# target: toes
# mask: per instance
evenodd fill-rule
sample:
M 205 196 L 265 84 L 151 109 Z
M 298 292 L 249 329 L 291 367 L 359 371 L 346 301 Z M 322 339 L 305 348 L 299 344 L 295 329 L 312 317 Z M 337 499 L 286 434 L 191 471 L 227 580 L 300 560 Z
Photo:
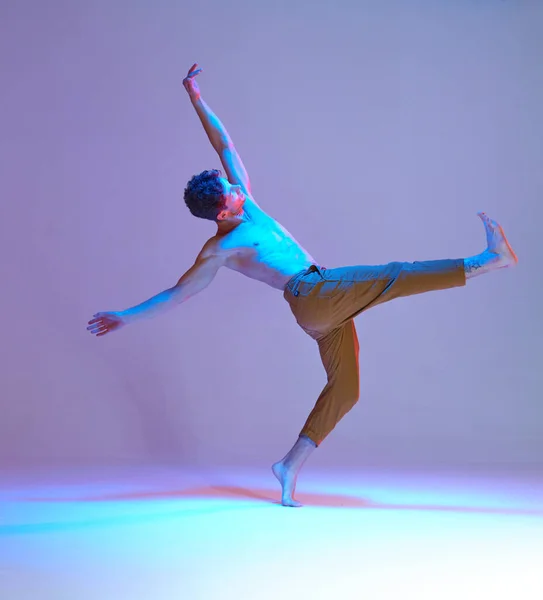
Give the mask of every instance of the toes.
M 489 218 L 487 214 L 483 212 L 479 212 L 478 215 L 487 229 L 495 229 L 499 227 L 497 223 Z

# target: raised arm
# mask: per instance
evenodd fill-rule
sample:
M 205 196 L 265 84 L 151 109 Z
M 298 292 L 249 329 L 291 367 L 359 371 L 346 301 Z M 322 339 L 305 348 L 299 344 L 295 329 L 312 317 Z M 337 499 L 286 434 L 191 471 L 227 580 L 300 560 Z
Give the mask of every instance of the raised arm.
M 203 70 L 194 64 L 183 81 L 183 84 L 198 115 L 211 144 L 219 156 L 227 177 L 231 184 L 239 184 L 247 195 L 251 196 L 251 187 L 249 177 L 242 161 L 226 129 L 220 120 L 203 99 L 195 78 Z
M 99 337 L 119 329 L 127 324 L 159 315 L 175 307 L 201 291 L 209 285 L 224 262 L 222 254 L 215 251 L 215 244 L 210 241 L 204 247 L 196 259 L 193 265 L 179 280 L 174 286 L 161 292 L 140 304 L 123 311 L 102 312 L 95 314 L 88 324 L 87 330 Z

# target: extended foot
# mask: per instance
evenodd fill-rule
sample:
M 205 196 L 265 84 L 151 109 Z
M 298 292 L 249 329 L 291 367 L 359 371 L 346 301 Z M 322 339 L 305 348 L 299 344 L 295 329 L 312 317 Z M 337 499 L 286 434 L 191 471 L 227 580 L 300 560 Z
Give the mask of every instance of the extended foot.
M 300 507 L 303 505 L 294 499 L 293 496 L 295 490 L 297 473 L 295 473 L 293 469 L 288 467 L 281 461 L 276 463 L 272 467 L 272 471 L 280 483 L 282 488 L 282 505 L 290 507 Z
M 492 268 L 496 269 L 510 267 L 517 264 L 518 258 L 508 242 L 506 237 L 502 228 L 497 222 L 490 219 L 483 211 L 477 214 L 481 219 L 485 227 L 488 247 L 487 252 L 494 256 L 491 262 Z

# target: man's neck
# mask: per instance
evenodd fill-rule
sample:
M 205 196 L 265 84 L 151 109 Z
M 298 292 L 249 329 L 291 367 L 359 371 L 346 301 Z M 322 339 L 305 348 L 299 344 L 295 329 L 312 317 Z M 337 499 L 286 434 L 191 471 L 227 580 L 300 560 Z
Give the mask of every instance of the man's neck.
M 243 223 L 246 219 L 243 217 L 246 215 L 242 212 L 241 214 L 231 218 L 232 219 L 217 221 L 218 233 L 223 235 L 228 233 Z

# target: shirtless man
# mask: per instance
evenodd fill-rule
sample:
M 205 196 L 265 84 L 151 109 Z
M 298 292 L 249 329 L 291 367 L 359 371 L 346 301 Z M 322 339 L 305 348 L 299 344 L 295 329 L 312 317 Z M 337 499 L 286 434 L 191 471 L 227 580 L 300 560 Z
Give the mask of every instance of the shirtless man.
M 325 269 L 276 221 L 259 206 L 252 195 L 248 174 L 227 131 L 202 98 L 195 78 L 202 70 L 195 63 L 183 83 L 212 145 L 219 157 L 227 177 L 216 170 L 205 171 L 189 180 L 184 193 L 185 203 L 194 216 L 215 221 L 218 232 L 204 244 L 193 265 L 174 286 L 138 305 L 120 312 L 103 312 L 95 314 L 87 329 L 98 337 L 119 329 L 124 325 L 159 314 L 182 303 L 208 286 L 220 267 L 227 267 L 282 291 L 298 323 L 306 333 L 316 340 L 327 376 L 327 382 L 292 449 L 271 468 L 282 486 L 282 505 L 300 506 L 293 496 L 299 471 L 309 456 L 357 401 L 359 396 L 358 359 L 358 343 L 353 318 L 371 307 L 398 297 L 461 286 L 471 277 L 517 264 L 517 259 L 500 226 L 482 213 L 478 213 L 486 230 L 487 248 L 479 255 L 464 259 L 417 262 L 412 263 L 396 262 L 380 266 L 358 266 L 335 269 Z

